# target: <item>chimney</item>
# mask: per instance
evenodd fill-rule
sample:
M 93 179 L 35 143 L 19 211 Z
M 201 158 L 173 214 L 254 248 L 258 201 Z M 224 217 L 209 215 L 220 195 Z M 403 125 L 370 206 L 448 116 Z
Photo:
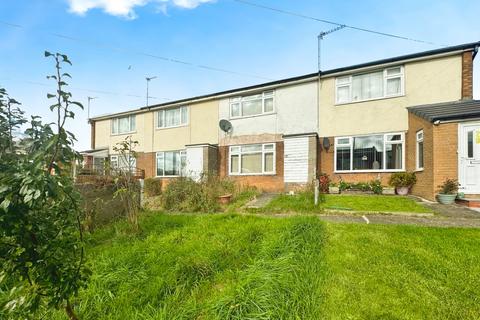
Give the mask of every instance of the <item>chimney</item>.
M 473 100 L 473 63 L 474 51 L 467 51 L 462 53 L 462 90 L 461 95 L 462 100 Z

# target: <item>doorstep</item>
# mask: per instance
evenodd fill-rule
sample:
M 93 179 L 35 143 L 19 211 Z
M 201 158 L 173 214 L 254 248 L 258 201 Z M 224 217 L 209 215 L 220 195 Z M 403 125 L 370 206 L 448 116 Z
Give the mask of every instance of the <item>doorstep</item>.
M 467 198 L 458 199 L 458 197 L 455 201 L 457 204 L 465 206 L 471 208 L 480 208 L 480 198 L 466 197 Z

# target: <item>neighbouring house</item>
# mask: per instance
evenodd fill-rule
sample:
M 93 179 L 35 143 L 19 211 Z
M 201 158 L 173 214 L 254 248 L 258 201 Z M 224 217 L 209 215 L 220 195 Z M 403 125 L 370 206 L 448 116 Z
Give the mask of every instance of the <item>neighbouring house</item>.
M 335 181 L 361 182 L 379 178 L 386 185 L 392 172 L 417 171 L 418 182 L 411 192 L 433 200 L 437 186 L 447 177 L 459 180 L 465 194 L 480 194 L 480 132 L 477 112 L 480 108 L 478 101 L 473 100 L 473 64 L 480 42 L 476 42 L 304 75 L 297 77 L 150 106 L 127 112 L 90 118 L 92 134 L 92 149 L 83 153 L 87 163 L 102 164 L 108 161 L 111 166 L 124 167 L 112 147 L 127 136 L 139 142 L 137 158 L 130 161 L 137 167 L 145 171 L 145 176 L 167 180 L 184 175 L 197 179 L 203 173 L 215 173 L 267 191 L 284 191 L 308 184 L 320 172 L 327 173 Z

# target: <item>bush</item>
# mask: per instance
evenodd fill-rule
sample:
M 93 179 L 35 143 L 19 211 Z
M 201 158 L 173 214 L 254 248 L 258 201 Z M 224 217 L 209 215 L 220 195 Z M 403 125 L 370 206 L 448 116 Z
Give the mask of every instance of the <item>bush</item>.
M 381 184 L 380 180 L 372 180 L 370 183 L 370 187 L 371 191 L 375 194 L 382 194 L 383 190 L 383 186 Z
M 144 192 L 147 197 L 151 197 L 160 195 L 162 190 L 162 181 L 159 179 L 151 178 L 147 178 L 149 179 L 145 179 L 144 190 Z
M 457 180 L 447 178 L 442 184 L 438 186 L 440 195 L 441 194 L 457 194 L 459 185 Z
M 417 181 L 415 173 L 411 172 L 400 172 L 396 173 L 393 173 L 390 178 L 389 183 L 391 185 L 395 187 L 409 187 L 413 186 L 416 182 Z

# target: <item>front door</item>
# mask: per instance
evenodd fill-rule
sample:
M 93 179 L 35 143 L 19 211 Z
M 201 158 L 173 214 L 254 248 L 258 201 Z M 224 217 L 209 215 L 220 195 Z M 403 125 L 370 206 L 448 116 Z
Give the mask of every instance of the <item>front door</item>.
M 461 124 L 459 130 L 459 175 L 460 191 L 466 194 L 480 194 L 480 123 L 473 124 Z

